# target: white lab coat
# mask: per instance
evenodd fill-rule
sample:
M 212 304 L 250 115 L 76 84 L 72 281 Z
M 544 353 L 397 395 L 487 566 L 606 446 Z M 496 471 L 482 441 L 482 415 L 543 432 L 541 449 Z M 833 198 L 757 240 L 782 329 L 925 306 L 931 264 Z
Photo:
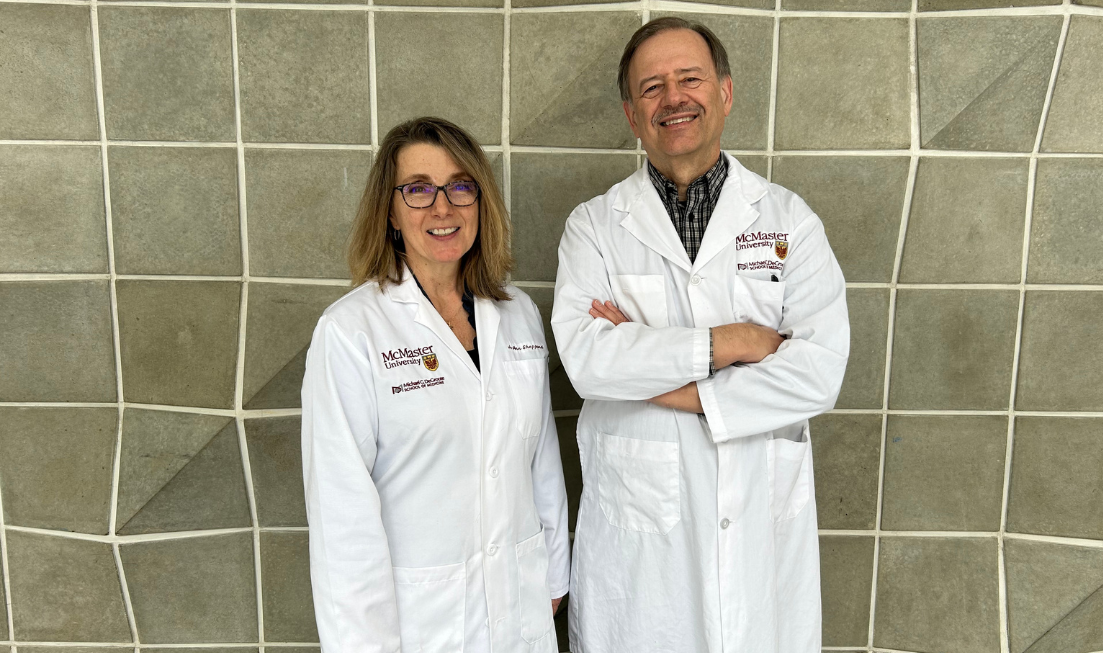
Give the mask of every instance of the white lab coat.
M 729 157 L 729 172 L 695 262 L 691 264 L 645 168 L 602 195 L 577 207 L 568 218 L 560 247 L 552 325 L 565 369 L 584 402 L 577 429 L 584 483 L 575 532 L 570 607 L 571 650 L 575 653 L 703 652 L 724 653 L 819 653 L 821 628 L 817 529 L 808 418 L 831 409 L 839 391 L 849 350 L 849 330 L 843 278 L 818 218 L 798 196 L 757 176 Z M 727 367 L 708 377 L 709 327 L 749 321 L 776 329 L 790 338 L 760 363 Z M 642 401 L 696 380 L 705 416 L 661 408 Z M 633 322 L 617 325 L 588 316 L 591 299 L 612 300 Z
M 566 593 L 569 579 L 569 547 L 565 488 L 550 398 L 546 347 L 540 315 L 528 296 L 510 286 L 511 301 L 474 300 L 481 372 L 407 272 L 402 283 L 381 291 L 377 283 L 363 284 L 329 307 L 319 320 L 308 354 L 302 396 L 302 444 L 312 583 L 320 643 L 324 653 L 426 652 L 549 653 L 557 651 L 550 600 Z

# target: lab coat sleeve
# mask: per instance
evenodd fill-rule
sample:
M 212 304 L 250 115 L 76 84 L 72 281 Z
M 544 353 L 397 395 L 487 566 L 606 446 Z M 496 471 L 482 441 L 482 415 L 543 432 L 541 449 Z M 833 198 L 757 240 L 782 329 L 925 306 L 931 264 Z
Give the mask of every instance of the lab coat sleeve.
M 609 400 L 646 400 L 707 376 L 709 364 L 709 334 L 706 328 L 650 326 L 636 322 L 628 322 L 615 326 L 605 319 L 594 319 L 588 312 L 594 299 L 601 301 L 613 300 L 609 276 L 587 206 L 583 203 L 569 216 L 559 248 L 559 263 L 551 323 L 563 365 L 576 391 L 584 399 Z
M 794 230 L 789 257 L 782 276 L 786 284 L 779 332 L 788 337 L 776 351 L 758 363 L 731 366 L 718 371 L 712 377 L 696 382 L 713 440 L 717 442 L 762 433 L 797 423 L 832 409 L 839 392 L 849 352 L 849 328 L 843 275 L 830 248 L 821 221 L 810 213 Z
M 323 653 L 394 653 L 401 648 L 390 550 L 381 519 L 380 499 L 370 473 L 376 457 L 374 385 L 370 363 L 331 319 L 324 315 L 316 328 L 308 354 L 302 393 L 302 449 L 305 493 L 309 530 L 310 569 L 318 631 Z

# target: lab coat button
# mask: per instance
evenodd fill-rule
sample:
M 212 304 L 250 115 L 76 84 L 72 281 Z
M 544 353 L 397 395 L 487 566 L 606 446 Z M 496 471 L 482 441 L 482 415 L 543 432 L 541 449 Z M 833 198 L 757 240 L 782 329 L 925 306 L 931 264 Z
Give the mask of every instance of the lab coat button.
M 494 556 L 499 548 L 494 544 L 490 544 L 487 548 L 487 554 L 490 556 Z
M 721 520 L 720 525 L 722 529 L 726 529 L 729 527 L 730 523 L 729 519 L 725 518 Z
M 498 469 L 495 467 L 491 467 L 489 470 L 489 474 L 491 478 L 497 478 L 498 476 Z
M 697 285 L 701 282 L 701 277 L 698 275 L 694 274 L 690 279 L 690 283 L 693 285 Z
M 493 396 L 493 392 L 489 390 L 488 390 L 486 394 L 486 401 L 491 401 Z

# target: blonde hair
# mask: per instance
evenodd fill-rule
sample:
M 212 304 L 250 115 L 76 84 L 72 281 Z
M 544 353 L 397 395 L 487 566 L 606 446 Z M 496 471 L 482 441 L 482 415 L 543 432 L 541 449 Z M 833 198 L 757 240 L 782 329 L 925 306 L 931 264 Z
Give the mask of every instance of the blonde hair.
M 380 145 L 359 205 L 348 247 L 348 260 L 353 287 L 375 280 L 384 287 L 389 283 L 400 283 L 406 255 L 401 240 L 397 240 L 389 218 L 396 185 L 398 155 L 404 147 L 417 143 L 436 145 L 446 150 L 457 165 L 473 178 L 481 190 L 478 202 L 479 224 L 474 244 L 461 260 L 460 273 L 466 288 L 478 297 L 499 300 L 510 300 L 504 285 L 514 263 L 508 246 L 510 231 L 508 213 L 488 160 L 475 140 L 455 124 L 440 118 L 422 117 L 401 124 L 390 130 Z

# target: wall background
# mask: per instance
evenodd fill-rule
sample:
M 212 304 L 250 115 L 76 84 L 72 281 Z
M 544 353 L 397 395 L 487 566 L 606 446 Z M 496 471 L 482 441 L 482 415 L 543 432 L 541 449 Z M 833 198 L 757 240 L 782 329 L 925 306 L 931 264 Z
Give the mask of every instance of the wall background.
M 0 0 L 0 533 L 5 613 L 0 616 L 0 645 L 28 653 L 204 647 L 205 651 L 309 653 L 314 647 L 298 442 L 298 386 L 313 322 L 346 287 L 342 244 L 380 135 L 406 116 L 439 113 L 472 130 L 494 158 L 514 219 L 517 282 L 549 311 L 560 230 L 569 209 L 632 172 L 643 160 L 615 98 L 615 65 L 625 39 L 642 21 L 669 12 L 691 13 L 718 32 L 730 51 L 737 95 L 723 142 L 746 166 L 800 193 L 820 214 L 848 280 L 854 351 L 838 408 L 813 426 L 822 544 L 825 645 L 833 650 L 971 653 L 1085 653 L 1103 648 L 1103 233 L 1103 1 L 991 0 L 725 0 L 711 5 L 652 1 L 570 6 L 557 0 L 409 0 L 405 5 Z M 575 510 L 580 481 L 572 428 L 581 403 L 553 358 L 557 418 Z

